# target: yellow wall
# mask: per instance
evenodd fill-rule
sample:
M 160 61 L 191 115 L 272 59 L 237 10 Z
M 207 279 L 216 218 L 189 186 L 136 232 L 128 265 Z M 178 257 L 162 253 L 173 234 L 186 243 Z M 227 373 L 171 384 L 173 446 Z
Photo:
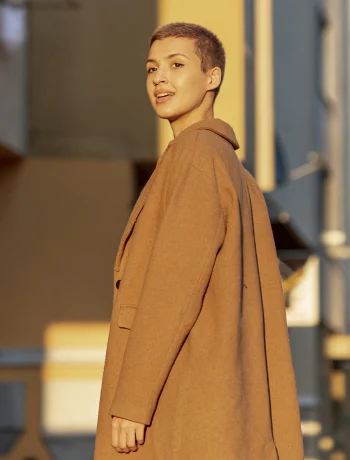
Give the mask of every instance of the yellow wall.
M 189 22 L 196 23 L 208 28 L 216 34 L 223 43 L 227 56 L 227 62 L 224 82 L 215 105 L 215 116 L 229 122 L 235 131 L 241 147 L 237 153 L 243 160 L 245 148 L 245 92 L 244 29 L 244 0 L 222 0 L 214 3 L 207 0 L 158 0 L 158 25 L 163 25 L 170 22 Z M 165 149 L 172 136 L 168 122 L 161 120 L 158 125 L 159 131 L 159 154 Z

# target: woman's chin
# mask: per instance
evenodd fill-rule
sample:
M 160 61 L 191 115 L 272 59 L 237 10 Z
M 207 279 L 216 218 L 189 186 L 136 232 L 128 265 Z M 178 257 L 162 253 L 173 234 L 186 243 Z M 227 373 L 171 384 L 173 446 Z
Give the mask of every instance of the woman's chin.
M 157 116 L 162 119 L 168 120 L 169 122 L 173 122 L 177 120 L 177 119 L 181 117 L 181 114 L 176 113 L 168 111 L 158 110 L 157 111 Z

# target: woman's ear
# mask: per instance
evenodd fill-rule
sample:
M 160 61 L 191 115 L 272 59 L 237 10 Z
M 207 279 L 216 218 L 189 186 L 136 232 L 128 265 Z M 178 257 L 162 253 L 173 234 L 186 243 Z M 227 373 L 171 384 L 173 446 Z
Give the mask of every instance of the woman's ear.
M 219 87 L 220 83 L 221 83 L 222 73 L 220 68 L 218 67 L 213 67 L 208 73 L 208 89 L 213 90 Z

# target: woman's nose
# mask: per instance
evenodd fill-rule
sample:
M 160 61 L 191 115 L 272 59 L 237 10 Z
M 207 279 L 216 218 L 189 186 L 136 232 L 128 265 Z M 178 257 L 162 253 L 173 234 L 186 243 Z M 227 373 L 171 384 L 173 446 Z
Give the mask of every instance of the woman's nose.
M 167 82 L 167 78 L 164 72 L 163 72 L 158 71 L 154 73 L 154 76 L 153 81 L 154 85 L 159 85 L 161 83 L 165 83 Z

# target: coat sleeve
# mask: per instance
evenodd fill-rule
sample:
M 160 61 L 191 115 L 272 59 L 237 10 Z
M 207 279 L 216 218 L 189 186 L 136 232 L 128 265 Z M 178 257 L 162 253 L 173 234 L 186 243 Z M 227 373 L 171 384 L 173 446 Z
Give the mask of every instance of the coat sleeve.
M 225 233 L 225 220 L 215 179 L 192 164 L 187 164 L 171 184 L 167 192 L 164 212 L 148 264 L 139 301 L 127 344 L 117 387 L 109 414 L 148 425 L 151 421 L 160 393 L 181 347 L 200 313 L 203 298 L 214 264 L 217 253 L 223 242 Z

